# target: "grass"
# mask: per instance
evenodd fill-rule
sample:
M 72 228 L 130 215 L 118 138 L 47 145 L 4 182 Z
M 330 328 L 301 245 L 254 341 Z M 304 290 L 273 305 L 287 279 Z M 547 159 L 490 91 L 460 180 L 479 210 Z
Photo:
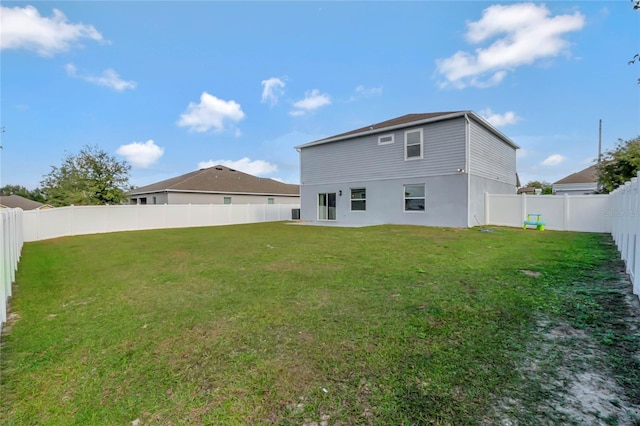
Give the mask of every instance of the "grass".
M 630 398 L 639 398 L 640 377 L 624 373 L 637 366 L 628 357 L 639 345 L 623 326 L 612 328 L 604 325 L 613 294 L 587 284 L 595 279 L 607 284 L 616 254 L 607 235 L 491 228 L 492 232 L 401 226 L 384 226 L 353 229 L 267 224 L 164 230 L 81 236 L 25 244 L 11 306 L 16 318 L 2 337 L 0 397 L 0 423 L 8 425 L 35 424 L 69 425 L 128 424 L 138 418 L 141 424 L 339 424 L 491 424 L 496 400 L 526 394 L 518 368 L 534 337 L 540 314 L 560 318 L 599 336 L 603 347 L 617 360 L 616 371 Z M 527 397 L 532 408 L 546 397 L 542 390 Z M 520 270 L 540 271 L 541 277 L 526 276 Z

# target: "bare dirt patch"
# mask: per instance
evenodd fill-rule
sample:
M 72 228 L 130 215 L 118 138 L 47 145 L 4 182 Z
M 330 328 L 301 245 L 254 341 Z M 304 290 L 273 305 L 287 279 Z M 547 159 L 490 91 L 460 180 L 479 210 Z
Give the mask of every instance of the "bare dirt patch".
M 640 301 L 631 291 L 632 286 L 625 274 L 618 270 L 619 279 L 595 285 L 593 290 L 607 320 L 596 324 L 578 325 L 546 317 L 537 321 L 537 342 L 526 350 L 527 354 L 519 369 L 521 380 L 520 388 L 511 393 L 510 397 L 497 401 L 494 416 L 487 422 L 505 425 L 535 424 L 610 425 L 640 425 L 640 393 L 637 388 L 637 368 L 640 364 Z

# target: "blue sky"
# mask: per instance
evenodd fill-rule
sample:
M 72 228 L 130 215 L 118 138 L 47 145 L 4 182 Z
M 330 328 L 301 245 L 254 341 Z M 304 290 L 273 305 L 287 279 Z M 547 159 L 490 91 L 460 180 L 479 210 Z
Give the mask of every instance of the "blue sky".
M 592 164 L 598 150 L 598 120 L 603 119 L 603 149 L 612 148 L 619 138 L 629 139 L 640 135 L 640 65 L 627 63 L 640 49 L 640 15 L 628 0 L 610 1 L 525 3 L 509 2 L 246 2 L 90 1 L 2 2 L 0 29 L 1 64 L 0 125 L 4 127 L 0 165 L 0 184 L 20 184 L 32 189 L 68 153 L 76 153 L 85 145 L 95 145 L 132 164 L 131 183 L 141 186 L 219 163 L 256 175 L 299 183 L 299 161 L 294 146 L 409 113 L 475 110 L 521 146 L 516 166 L 523 182 L 534 179 L 552 182 Z

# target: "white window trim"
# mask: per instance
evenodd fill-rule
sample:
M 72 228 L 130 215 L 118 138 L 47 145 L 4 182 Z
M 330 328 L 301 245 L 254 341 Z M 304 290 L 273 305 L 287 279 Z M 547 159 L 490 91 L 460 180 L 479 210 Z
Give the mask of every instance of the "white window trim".
M 349 202 L 350 204 L 350 210 L 351 212 L 360 213 L 366 213 L 366 201 L 367 197 L 366 192 L 366 187 L 353 187 L 355 188 L 350 188 L 349 193 L 350 197 L 351 195 L 351 191 L 354 190 L 361 190 L 361 189 L 365 191 L 365 198 L 363 199 L 355 199 L 355 200 L 350 198 Z M 353 210 L 352 205 L 353 207 L 353 201 L 365 201 L 365 209 L 363 210 Z
M 415 184 L 403 184 L 402 189 L 402 208 L 404 213 L 410 213 L 408 214 L 419 213 L 421 214 L 426 212 L 426 184 L 417 183 Z M 424 190 L 424 197 L 405 197 L 405 186 L 423 186 Z M 406 199 L 424 199 L 424 210 L 406 210 Z
M 404 151 L 405 161 L 418 160 L 423 159 L 424 153 L 423 128 L 408 130 L 404 132 Z M 420 156 L 412 157 L 407 157 L 407 135 L 410 133 L 414 133 L 419 131 L 420 137 L 420 143 L 419 141 L 420 149 Z M 416 144 L 412 144 L 409 146 L 418 145 Z
M 393 144 L 395 141 L 395 135 L 393 134 L 386 134 L 384 135 L 380 135 L 378 138 L 378 145 L 384 145 Z M 382 141 L 383 140 L 381 139 L 389 137 L 392 139 L 389 141 L 382 142 Z

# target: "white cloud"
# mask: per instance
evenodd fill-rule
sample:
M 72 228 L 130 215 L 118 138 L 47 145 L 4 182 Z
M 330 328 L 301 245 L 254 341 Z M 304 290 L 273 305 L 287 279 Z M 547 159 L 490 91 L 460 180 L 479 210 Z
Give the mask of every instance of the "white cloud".
M 265 87 L 263 89 L 261 103 L 268 103 L 271 107 L 275 106 L 278 102 L 278 98 L 284 94 L 284 89 L 285 85 L 284 81 L 275 77 L 274 77 L 264 80 L 260 83 Z
M 256 160 L 252 161 L 249 157 L 245 157 L 237 161 L 229 160 L 211 160 L 198 163 L 198 168 L 200 169 L 212 167 L 217 165 L 221 165 L 247 173 L 256 176 L 264 176 L 275 172 L 279 169 L 277 165 L 261 160 Z
M 468 86 L 487 87 L 499 84 L 505 77 L 507 73 L 522 65 L 529 65 L 540 59 L 557 56 L 568 51 L 569 42 L 562 38 L 566 33 L 582 29 L 585 24 L 585 17 L 579 12 L 569 15 L 558 15 L 551 18 L 549 9 L 543 4 L 538 5 L 531 3 L 518 3 L 507 5 L 493 5 L 484 10 L 481 20 L 466 23 L 468 30 L 466 37 L 469 42 L 475 44 L 495 39 L 490 46 L 477 48 L 474 53 L 459 51 L 450 57 L 437 60 L 437 70 L 446 80 L 439 85 L 443 87 L 452 86 L 460 89 Z
M 521 120 L 521 117 L 517 116 L 514 111 L 508 111 L 503 114 L 495 113 L 490 109 L 488 108 L 479 112 L 481 116 L 487 120 L 491 124 L 497 127 L 501 127 L 507 125 L 514 124 Z
M 232 100 L 226 101 L 218 98 L 204 91 L 200 98 L 200 103 L 190 102 L 185 112 L 180 117 L 176 125 L 183 127 L 189 127 L 189 131 L 205 132 L 212 128 L 218 131 L 222 131 L 225 125 L 225 121 L 230 121 L 237 122 L 243 119 L 245 115 L 239 104 Z
M 96 76 L 87 74 L 83 75 L 79 75 L 77 72 L 77 68 L 71 63 L 65 65 L 65 68 L 69 77 L 78 78 L 97 85 L 108 87 L 117 91 L 121 92 L 127 89 L 134 89 L 138 84 L 134 81 L 128 81 L 122 80 L 116 72 L 112 69 L 108 69 L 103 72 L 101 76 Z
M 382 86 L 368 88 L 363 85 L 358 85 L 354 90 L 355 93 L 347 100 L 350 102 L 355 101 L 362 98 L 366 98 L 374 96 L 381 95 L 383 90 Z
M 146 142 L 134 142 L 121 146 L 117 149 L 116 153 L 122 156 L 133 165 L 140 168 L 147 168 L 158 160 L 164 154 L 164 149 L 156 145 L 151 139 Z
M 545 160 L 541 162 L 541 165 L 546 166 L 555 166 L 560 164 L 566 160 L 566 159 L 567 158 L 562 155 L 558 154 L 553 154 L 549 156 L 545 159 Z
M 36 8 L 30 5 L 23 7 L 0 7 L 0 49 L 22 49 L 34 51 L 41 56 L 50 57 L 58 53 L 67 51 L 81 39 L 91 39 L 97 41 L 104 41 L 102 36 L 92 25 L 76 24 L 70 23 L 64 14 L 59 9 L 53 9 L 53 15 L 49 17 L 41 16 Z
M 294 107 L 297 109 L 291 111 L 290 115 L 294 116 L 298 116 L 303 115 L 307 112 L 314 110 L 323 106 L 331 104 L 331 97 L 327 94 L 321 94 L 318 89 L 314 89 L 311 91 L 307 91 L 304 98 L 294 103 Z

